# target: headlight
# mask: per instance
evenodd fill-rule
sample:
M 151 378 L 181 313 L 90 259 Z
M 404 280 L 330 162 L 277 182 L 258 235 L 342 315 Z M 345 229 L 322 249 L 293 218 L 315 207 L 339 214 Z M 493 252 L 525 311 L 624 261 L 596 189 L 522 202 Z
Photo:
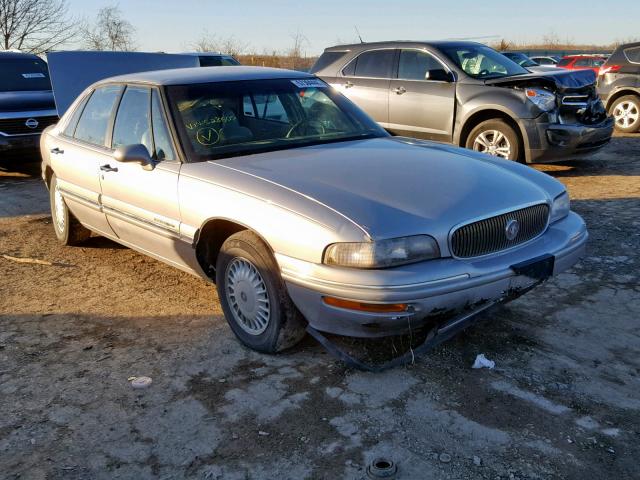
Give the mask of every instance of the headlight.
M 544 111 L 550 111 L 554 109 L 556 105 L 556 98 L 555 94 L 545 90 L 536 88 L 529 88 L 525 90 L 526 98 L 534 104 L 540 109 Z
M 570 199 L 568 194 L 566 191 L 554 199 L 551 210 L 550 219 L 550 223 L 557 221 L 565 217 L 569 214 L 570 210 Z
M 427 235 L 416 235 L 418 236 L 403 237 L 372 242 L 350 243 L 337 243 L 329 245 L 325 252 L 323 260 L 325 264 L 356 268 L 370 269 L 391 267 L 440 257 L 439 247 L 435 239 Z

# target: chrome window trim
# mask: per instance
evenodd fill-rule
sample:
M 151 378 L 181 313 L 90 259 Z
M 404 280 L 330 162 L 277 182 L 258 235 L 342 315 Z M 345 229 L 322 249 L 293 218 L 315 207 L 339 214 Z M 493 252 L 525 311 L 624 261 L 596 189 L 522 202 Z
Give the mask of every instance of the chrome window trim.
M 451 258 L 466 261 L 486 258 L 503 254 L 524 246 L 540 238 L 549 228 L 551 216 L 551 212 L 553 201 L 548 199 L 544 202 L 537 201 L 524 204 L 501 210 L 488 215 L 480 216 L 457 224 L 451 228 L 447 237 L 447 245 Z M 453 254 L 453 247 L 452 242 L 453 234 L 459 229 L 467 225 L 508 213 L 534 206 L 544 204 L 548 205 L 549 212 L 545 226 L 538 235 L 524 242 L 505 249 L 490 253 L 471 257 L 460 257 Z

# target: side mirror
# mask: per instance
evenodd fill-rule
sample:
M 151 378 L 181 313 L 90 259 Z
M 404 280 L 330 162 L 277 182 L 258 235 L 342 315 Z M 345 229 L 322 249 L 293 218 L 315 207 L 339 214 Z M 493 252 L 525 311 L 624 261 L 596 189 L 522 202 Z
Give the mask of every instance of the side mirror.
M 454 82 L 455 80 L 453 73 L 448 71 L 444 69 L 434 69 L 426 72 L 426 79 L 429 80 L 437 81 Z
M 134 144 L 132 145 L 128 145 L 117 147 L 113 155 L 115 160 L 122 163 L 138 163 L 146 170 L 152 170 L 154 166 L 154 163 L 146 147 L 141 144 Z

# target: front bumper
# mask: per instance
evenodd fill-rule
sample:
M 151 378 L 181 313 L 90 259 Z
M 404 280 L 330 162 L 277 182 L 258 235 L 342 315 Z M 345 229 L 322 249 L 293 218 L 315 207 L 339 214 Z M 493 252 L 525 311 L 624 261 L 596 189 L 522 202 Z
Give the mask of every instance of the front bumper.
M 39 148 L 40 134 L 8 136 L 0 134 L 0 160 L 5 158 L 16 157 L 23 155 L 33 155 L 39 152 Z
M 534 258 L 550 254 L 555 257 L 553 275 L 571 267 L 584 255 L 588 234 L 584 223 L 580 216 L 572 212 L 566 218 L 549 226 L 543 235 L 517 248 L 501 253 L 474 259 L 445 258 L 383 270 L 366 270 L 339 268 L 315 264 L 276 254 L 283 278 L 293 301 L 312 327 L 320 331 L 355 337 L 380 337 L 400 334 L 462 311 L 478 308 L 487 303 L 510 299 L 536 282 L 526 277 L 516 274 L 512 266 Z M 408 303 L 411 307 L 407 313 L 371 313 L 344 309 L 327 305 L 323 300 L 324 295 L 365 303 Z
M 549 123 L 540 119 L 523 120 L 522 124 L 528 139 L 528 150 L 527 161 L 532 163 L 557 161 L 593 152 L 609 143 L 614 129 L 614 119 L 608 116 L 603 122 L 593 125 Z

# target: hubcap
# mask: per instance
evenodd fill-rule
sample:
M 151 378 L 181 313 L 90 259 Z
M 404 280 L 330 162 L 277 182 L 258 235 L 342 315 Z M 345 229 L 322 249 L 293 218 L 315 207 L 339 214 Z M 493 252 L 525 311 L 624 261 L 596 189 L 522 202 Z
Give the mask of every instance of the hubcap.
M 637 122 L 640 117 L 640 113 L 637 106 L 632 102 L 626 101 L 622 102 L 615 107 L 613 114 L 617 125 L 623 128 L 628 128 Z
M 509 159 L 511 154 L 511 146 L 509 141 L 503 133 L 497 130 L 486 130 L 477 135 L 473 143 L 473 150 L 491 155 Z
M 250 262 L 244 258 L 236 257 L 228 265 L 226 271 L 226 296 L 236 323 L 245 331 L 252 335 L 258 335 L 264 332 L 269 324 L 270 316 L 270 302 L 268 292 L 264 281 L 258 269 Z
M 54 207 L 55 217 L 54 221 L 56 226 L 60 232 L 64 232 L 65 226 L 65 207 L 64 200 L 57 185 L 54 192 Z

